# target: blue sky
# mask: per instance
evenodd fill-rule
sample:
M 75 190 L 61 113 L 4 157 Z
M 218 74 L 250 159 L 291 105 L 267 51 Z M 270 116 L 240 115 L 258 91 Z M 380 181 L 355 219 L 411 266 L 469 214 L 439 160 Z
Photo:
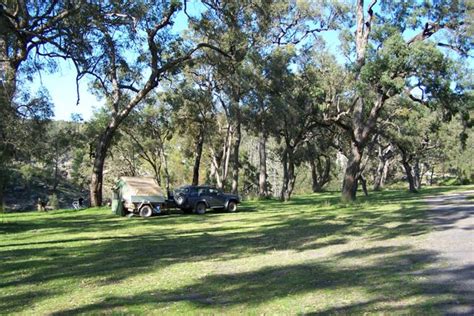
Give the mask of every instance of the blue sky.
M 78 114 L 86 121 L 90 119 L 94 111 L 104 105 L 104 100 L 98 99 L 88 91 L 88 81 L 86 77 L 79 82 L 80 101 L 77 105 L 76 80 L 76 72 L 72 62 L 63 60 L 58 60 L 58 69 L 53 73 L 43 73 L 35 75 L 31 88 L 33 91 L 37 90 L 42 86 L 48 90 L 54 105 L 55 120 L 71 120 L 71 115 Z M 174 20 L 173 31 L 180 32 L 187 28 L 187 18 L 183 11 L 180 11 Z M 187 8 L 191 15 L 203 8 L 200 2 L 190 1 Z
M 40 86 L 44 86 L 48 91 L 54 105 L 54 111 L 55 115 L 54 119 L 59 120 L 70 120 L 72 114 L 80 114 L 84 120 L 90 119 L 94 108 L 98 108 L 102 106 L 103 102 L 99 100 L 87 90 L 87 83 L 85 79 L 80 82 L 80 103 L 76 105 L 77 98 L 75 78 L 75 71 L 71 63 L 67 61 L 61 60 L 58 63 L 58 71 L 51 74 L 36 75 L 32 87 L 33 90 L 37 90 Z

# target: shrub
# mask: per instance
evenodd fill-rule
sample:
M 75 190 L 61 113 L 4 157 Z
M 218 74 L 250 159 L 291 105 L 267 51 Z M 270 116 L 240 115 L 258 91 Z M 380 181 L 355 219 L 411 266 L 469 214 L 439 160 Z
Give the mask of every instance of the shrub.
M 53 209 L 58 209 L 59 207 L 59 201 L 57 195 L 53 193 L 53 194 L 48 197 L 48 202 L 49 206 Z

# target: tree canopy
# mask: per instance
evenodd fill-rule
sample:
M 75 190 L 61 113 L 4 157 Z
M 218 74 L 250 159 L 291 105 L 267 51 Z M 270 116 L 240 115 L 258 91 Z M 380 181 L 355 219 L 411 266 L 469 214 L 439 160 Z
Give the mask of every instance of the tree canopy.
M 89 187 L 91 205 L 102 205 L 104 179 L 104 170 L 115 169 L 110 175 L 131 174 L 150 174 L 169 189 L 185 181 L 195 184 L 209 182 L 234 192 L 256 193 L 261 197 L 278 196 L 285 201 L 310 178 L 307 186 L 315 192 L 332 181 L 339 181 L 344 200 L 355 200 L 359 183 L 366 189 L 367 178 L 379 190 L 389 177 L 396 178 L 398 161 L 413 191 L 419 188 L 425 174 L 435 175 L 434 167 L 454 152 L 453 141 L 466 151 L 472 126 L 472 7 L 465 1 L 303 1 L 266 1 L 234 2 L 203 0 L 192 8 L 189 1 L 32 1 L 6 1 L 0 5 L 0 56 L 2 80 L 0 99 L 1 193 L 11 184 L 5 175 L 23 164 L 40 161 L 39 157 L 49 157 L 56 171 L 51 190 L 57 190 L 59 171 L 72 158 L 74 179 Z M 26 87 L 37 71 L 55 71 L 55 61 L 69 59 L 75 67 L 77 81 L 85 80 L 93 93 L 105 100 L 105 105 L 90 122 L 77 124 L 89 132 L 85 138 L 51 122 L 53 107 L 46 90 L 35 95 Z M 467 164 L 452 162 L 457 174 L 465 180 L 473 177 Z M 42 148 L 35 138 L 45 128 L 51 137 Z M 458 130 L 456 137 L 446 136 L 446 125 Z M 120 170 L 113 166 L 118 159 L 128 162 Z M 176 31 L 178 17 L 188 25 Z M 442 175 L 449 173 L 443 164 Z

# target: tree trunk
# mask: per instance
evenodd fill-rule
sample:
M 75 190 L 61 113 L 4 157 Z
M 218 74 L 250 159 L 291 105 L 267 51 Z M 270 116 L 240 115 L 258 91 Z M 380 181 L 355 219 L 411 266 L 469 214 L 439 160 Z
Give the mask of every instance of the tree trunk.
M 0 179 L 0 213 L 3 213 L 4 211 L 4 180 L 2 179 Z M 0 169 L 0 176 L 2 171 Z
M 380 191 L 384 186 L 387 178 L 389 167 L 391 163 L 391 159 L 382 158 L 378 157 L 380 158 L 376 172 L 376 175 L 374 181 L 374 191 Z
M 223 153 L 222 154 L 223 156 L 221 160 L 221 165 L 223 161 L 222 170 L 222 178 L 221 176 L 222 188 L 224 185 L 227 181 L 229 167 L 231 155 L 232 143 L 233 138 L 234 134 L 234 129 L 233 129 L 231 124 L 229 124 L 227 130 L 226 137 L 223 149 Z
M 290 200 L 292 193 L 293 192 L 296 179 L 295 168 L 293 156 L 291 153 L 289 156 L 288 166 L 289 165 L 288 169 L 289 173 L 289 178 L 288 191 L 285 195 L 286 199 L 285 201 L 286 201 Z
M 415 193 L 417 192 L 411 166 L 406 156 L 402 152 L 402 164 L 404 168 L 406 174 L 407 180 L 409 184 L 409 191 L 413 193 Z
M 204 132 L 201 130 L 199 133 L 196 144 L 196 148 L 195 161 L 193 169 L 193 176 L 192 185 L 198 185 L 199 183 L 199 172 L 202 153 L 204 141 Z
M 212 147 L 210 148 L 211 154 L 211 160 L 212 158 L 210 176 L 211 178 L 215 177 L 216 183 L 217 188 L 222 189 L 223 189 L 223 183 L 221 179 L 221 176 L 219 172 L 220 168 L 220 162 L 218 161 L 218 157 Z
M 11 121 L 15 116 L 15 111 L 12 107 L 12 101 L 16 92 L 16 87 L 17 83 L 16 79 L 17 71 L 17 67 L 13 66 L 9 61 L 8 50 L 8 46 L 3 36 L 0 36 L 0 60 L 5 60 L 1 65 L 1 69 L 0 73 L 3 77 L 0 83 L 0 211 L 3 207 L 4 200 L 4 191 L 8 185 L 9 179 L 8 175 L 10 172 L 9 167 L 13 154 L 13 147 L 6 145 L 9 138 L 14 137 L 9 130 L 9 124 L 15 124 Z
M 330 173 L 331 163 L 329 157 L 324 156 L 320 156 L 320 157 L 316 158 L 317 162 L 316 164 L 315 159 L 310 159 L 309 163 L 310 163 L 312 179 L 312 190 L 314 193 L 321 192 L 323 187 L 330 179 Z M 325 158 L 324 165 L 324 169 L 321 163 L 321 157 Z
M 295 171 L 295 167 L 293 153 L 293 148 L 287 147 L 284 152 L 283 157 L 283 177 L 282 190 L 280 195 L 280 199 L 285 202 L 290 200 L 293 191 L 296 178 Z
M 382 189 L 385 185 L 386 179 L 387 179 L 388 173 L 390 166 L 391 165 L 393 161 L 392 159 L 388 159 L 385 164 L 382 175 L 381 179 L 380 186 Z
M 310 163 L 312 179 L 312 190 L 314 193 L 319 192 L 323 189 L 322 188 L 318 180 L 318 175 L 315 161 L 313 160 L 315 159 L 310 159 L 309 163 Z
M 165 174 L 165 182 L 168 198 L 169 198 L 171 194 L 170 187 L 170 177 L 168 167 L 167 159 L 166 154 L 164 148 L 163 142 L 161 140 L 160 143 L 161 148 L 160 153 L 160 158 L 162 159 L 162 163 Z
M 289 182 L 289 178 L 288 163 L 287 149 L 285 149 L 283 153 L 282 160 L 283 169 L 282 188 L 280 194 L 280 200 L 283 201 L 288 201 L 289 197 L 287 195 Z
M 416 193 L 417 191 L 415 186 L 415 182 L 414 178 L 412 174 L 412 169 L 409 163 L 403 162 L 403 167 L 404 167 L 407 178 L 407 180 L 409 184 L 409 191 L 413 193 Z
M 58 184 L 59 184 L 59 163 L 58 159 L 54 159 L 54 165 L 55 163 L 54 169 L 53 188 L 53 192 L 56 193 Z
M 101 206 L 103 201 L 102 193 L 103 179 L 103 169 L 108 149 L 116 128 L 117 128 L 116 122 L 114 119 L 109 125 L 105 131 L 100 137 L 99 141 L 96 146 L 95 150 L 95 154 L 92 173 L 90 187 L 90 193 L 91 205 L 92 207 Z
M 434 170 L 434 164 L 431 169 L 430 181 L 430 186 L 434 185 L 433 184 Z
M 363 191 L 365 196 L 368 196 L 367 183 L 367 182 L 364 176 L 360 175 L 358 179 L 361 183 Z
M 415 162 L 413 170 L 414 174 L 414 181 L 416 191 L 421 189 L 421 179 L 422 181 L 420 169 L 419 159 L 416 159 Z
M 154 173 L 154 177 L 159 186 L 161 186 L 161 164 L 158 164 L 156 156 L 161 155 L 161 153 L 160 152 L 156 153 L 155 151 L 155 155 L 153 160 L 150 159 L 148 162 L 152 168 Z
M 383 186 L 382 184 L 382 180 L 385 167 L 387 163 L 387 161 L 381 157 L 379 155 L 379 160 L 378 164 L 374 181 L 374 191 L 380 191 Z
M 262 199 L 268 195 L 267 188 L 267 179 L 266 156 L 266 139 L 265 135 L 263 131 L 259 131 L 258 135 L 259 139 L 258 147 L 259 153 L 259 195 Z
M 362 151 L 353 139 L 351 142 L 351 153 L 348 158 L 347 166 L 345 172 L 342 191 L 342 199 L 347 202 L 348 201 L 353 201 L 356 199 L 357 185 L 357 179 L 359 175 L 361 159 L 362 159 Z
M 234 194 L 238 194 L 239 169 L 240 171 L 239 154 L 240 150 L 241 134 L 241 128 L 240 119 L 236 126 L 235 133 L 235 140 L 233 150 L 233 161 L 232 168 L 233 166 L 232 175 L 232 187 L 231 192 Z

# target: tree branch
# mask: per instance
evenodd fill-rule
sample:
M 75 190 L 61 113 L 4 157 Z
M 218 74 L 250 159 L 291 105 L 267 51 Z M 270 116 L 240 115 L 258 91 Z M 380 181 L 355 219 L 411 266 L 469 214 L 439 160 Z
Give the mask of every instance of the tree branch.
M 123 89 L 129 90 L 134 92 L 137 93 L 139 92 L 139 89 L 136 88 L 132 85 L 118 84 L 118 88 Z
M 436 46 L 448 48 L 455 51 L 461 55 L 465 57 L 469 56 L 467 51 L 464 50 L 460 47 L 445 43 L 440 43 L 442 42 L 436 44 L 438 45 Z
M 425 23 L 424 29 L 419 33 L 410 39 L 406 44 L 410 45 L 416 42 L 422 41 L 428 38 L 438 31 L 444 27 L 439 24 L 440 23 L 434 23 L 429 22 Z

